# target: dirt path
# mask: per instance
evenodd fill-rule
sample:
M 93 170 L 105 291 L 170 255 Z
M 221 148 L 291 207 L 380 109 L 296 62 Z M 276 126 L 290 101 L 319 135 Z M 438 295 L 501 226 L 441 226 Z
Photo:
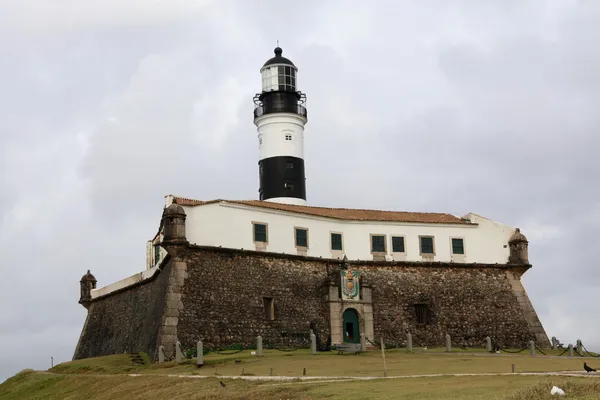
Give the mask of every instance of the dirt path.
M 491 376 L 554 376 L 569 377 L 600 378 L 600 373 L 590 373 L 574 371 L 557 371 L 553 372 L 534 372 L 512 373 L 469 373 L 447 374 L 422 374 L 390 376 L 386 377 L 380 376 L 228 376 L 196 375 L 162 374 L 117 374 L 119 375 L 126 375 L 130 377 L 164 377 L 184 379 L 201 379 L 216 378 L 222 380 L 238 379 L 251 381 L 280 382 L 289 382 L 286 384 L 305 383 L 318 383 L 350 381 L 359 381 L 383 379 L 399 379 L 422 378 L 451 377 L 468 377 Z M 116 374 L 67 374 L 55 373 L 47 371 L 36 371 L 36 373 L 66 376 L 69 375 L 75 375 L 81 377 L 113 377 L 118 375 Z

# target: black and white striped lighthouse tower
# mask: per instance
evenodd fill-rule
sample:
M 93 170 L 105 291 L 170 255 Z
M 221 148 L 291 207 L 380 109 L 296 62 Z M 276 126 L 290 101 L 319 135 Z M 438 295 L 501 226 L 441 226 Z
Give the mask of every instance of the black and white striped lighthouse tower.
M 260 200 L 297 205 L 306 205 L 306 193 L 303 144 L 304 140 L 304 126 L 307 121 L 307 112 L 304 106 L 306 96 L 297 89 L 297 68 L 290 60 L 282 56 L 282 50 L 279 46 L 274 49 L 275 56 L 267 61 L 260 70 L 262 77 L 262 92 L 254 97 L 256 107 L 254 111 L 254 123 L 257 127 L 259 147 L 259 178 L 260 182 L 259 195 Z

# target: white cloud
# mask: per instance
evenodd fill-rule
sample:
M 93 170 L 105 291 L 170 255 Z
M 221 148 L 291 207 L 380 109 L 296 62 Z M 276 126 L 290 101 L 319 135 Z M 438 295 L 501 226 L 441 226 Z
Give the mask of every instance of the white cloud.
M 143 26 L 148 28 L 173 24 L 197 13 L 211 12 L 210 6 L 215 2 L 211 0 L 129 0 L 125 2 L 114 0 L 89 0 L 85 2 L 74 0 L 46 0 L 41 2 L 34 0 L 9 0 L 3 3 L 3 7 L 8 29 L 35 35 L 76 33 L 80 30 L 111 29 L 122 27 L 136 27 Z

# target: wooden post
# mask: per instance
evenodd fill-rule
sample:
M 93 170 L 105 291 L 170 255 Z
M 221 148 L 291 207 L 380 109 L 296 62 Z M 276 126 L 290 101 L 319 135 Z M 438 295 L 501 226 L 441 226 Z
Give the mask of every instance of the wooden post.
M 413 350 L 412 337 L 411 333 L 407 333 L 407 350 L 408 352 L 412 352 Z
M 492 344 L 490 336 L 486 337 L 486 351 L 488 352 L 492 352 Z
M 303 376 L 306 376 L 306 367 L 304 367 L 303 372 Z
M 515 373 L 516 372 L 516 368 L 515 364 L 512 364 L 512 373 Z
M 381 337 L 381 348 L 383 360 L 384 366 L 384 377 L 387 377 L 387 367 L 385 355 L 385 348 L 383 334 Z
M 270 368 L 270 374 L 268 375 L 272 376 L 273 374 L 273 368 Z

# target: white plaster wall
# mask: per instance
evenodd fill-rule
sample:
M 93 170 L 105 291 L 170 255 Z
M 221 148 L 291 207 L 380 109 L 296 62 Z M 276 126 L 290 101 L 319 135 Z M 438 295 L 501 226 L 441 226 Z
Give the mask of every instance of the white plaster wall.
M 457 262 L 462 260 L 452 260 L 451 251 L 451 237 L 459 237 L 464 239 L 465 255 L 463 262 L 496 263 L 507 263 L 509 250 L 506 246 L 513 229 L 507 226 L 473 214 L 473 222 L 478 222 L 480 226 L 469 226 L 430 224 L 380 223 L 335 220 L 226 203 L 217 203 L 208 205 L 189 207 L 184 206 L 187 215 L 186 226 L 187 239 L 191 243 L 201 245 L 255 250 L 252 221 L 268 224 L 268 243 L 265 251 L 292 254 L 297 254 L 294 239 L 294 227 L 308 228 L 309 246 L 307 256 L 331 258 L 330 241 L 330 232 L 342 232 L 344 250 L 340 257 L 345 253 L 349 259 L 372 260 L 370 234 L 385 234 L 387 251 L 391 257 L 391 235 L 404 235 L 406 254 L 396 255 L 395 259 L 411 261 L 422 261 L 419 251 L 419 235 L 431 235 L 435 237 L 435 254 L 434 261 Z
M 267 114 L 256 119 L 259 142 L 259 160 L 272 157 L 283 156 L 292 156 L 304 159 L 304 126 L 306 119 L 299 115 L 288 113 L 277 113 L 275 114 Z M 292 140 L 286 140 L 286 134 L 292 135 Z
M 474 213 L 469 213 L 464 217 L 479 225 L 477 229 L 482 238 L 486 238 L 477 242 L 479 252 L 485 254 L 493 255 L 497 259 L 504 260 L 501 262 L 506 263 L 509 257 L 510 251 L 508 245 L 508 241 L 516 229 L 509 226 L 493 220 L 484 217 Z M 502 244 L 499 247 L 498 243 Z
M 270 202 L 283 204 L 300 205 L 305 206 L 307 205 L 307 201 L 303 199 L 298 198 L 286 197 L 279 197 L 275 198 L 270 198 L 263 201 Z
M 147 280 L 153 277 L 158 271 L 158 264 L 151 268 L 136 274 L 124 279 L 103 287 L 91 290 L 91 295 L 92 299 L 94 299 L 135 284 L 139 282 Z

